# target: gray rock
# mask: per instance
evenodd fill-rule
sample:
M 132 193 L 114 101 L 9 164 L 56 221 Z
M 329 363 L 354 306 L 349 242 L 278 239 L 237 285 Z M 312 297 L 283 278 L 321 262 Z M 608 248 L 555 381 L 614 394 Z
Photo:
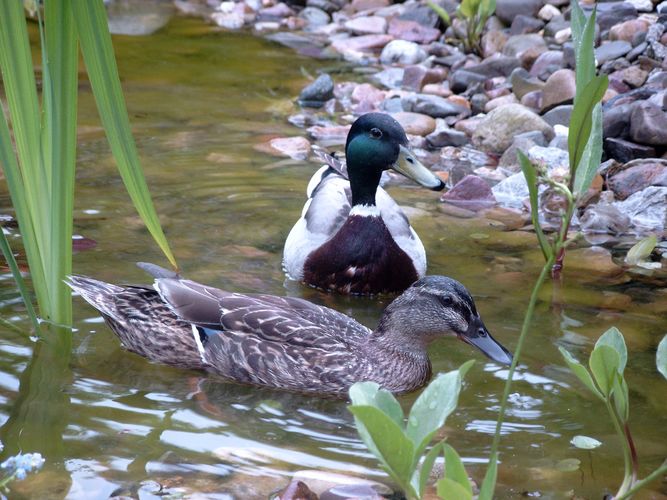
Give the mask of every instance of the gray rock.
M 554 18 L 546 24 L 543 32 L 545 37 L 554 38 L 556 34 L 561 31 L 570 27 L 570 22 L 568 21 L 561 15 Z
M 564 68 L 565 64 L 562 51 L 551 50 L 541 53 L 533 64 L 529 72 L 531 76 L 545 80 L 552 74 L 559 69 Z
M 371 76 L 371 80 L 377 83 L 386 88 L 391 89 L 397 89 L 401 87 L 404 77 L 404 68 L 387 68 Z
M 626 54 L 625 58 L 629 61 L 631 62 L 638 58 L 641 55 L 647 50 L 648 46 L 647 42 L 642 42 L 635 47 L 629 52 Z
M 426 52 L 416 43 L 403 40 L 393 40 L 386 45 L 381 52 L 380 59 L 383 64 L 401 64 L 406 65 L 421 63 L 427 56 Z
M 523 210 L 524 206 L 524 201 L 528 198 L 529 194 L 528 187 L 524 176 L 521 171 L 502 180 L 492 188 L 492 192 L 496 200 L 501 206 Z
M 650 186 L 632 195 L 625 200 L 613 203 L 613 205 L 623 213 L 628 215 L 636 229 L 643 230 L 664 230 L 667 219 L 667 187 Z
M 437 118 L 443 118 L 449 116 L 455 116 L 462 115 L 462 117 L 466 117 L 470 115 L 470 110 L 466 107 L 452 102 L 442 97 L 428 94 L 415 94 L 403 98 L 402 102 L 404 110 L 425 114 Z
M 444 201 L 466 209 L 476 211 L 491 207 L 496 204 L 496 200 L 491 189 L 486 181 L 475 175 L 467 175 L 450 190 L 442 195 L 440 199 Z
M 513 70 L 520 66 L 520 61 L 514 57 L 508 57 L 501 54 L 496 54 L 485 59 L 477 65 L 466 67 L 465 70 L 483 75 L 487 78 L 491 78 L 501 76 L 505 77 L 510 76 Z
M 510 84 L 511 82 L 513 92 L 519 100 L 526 94 L 533 91 L 540 90 L 544 87 L 544 82 L 532 76 L 523 68 L 518 67 L 514 69 L 510 76 Z
M 662 108 L 650 102 L 641 102 L 632 110 L 631 120 L 630 135 L 633 141 L 645 144 L 663 146 L 667 145 L 667 115 Z
M 307 36 L 300 34 L 285 31 L 285 32 L 272 33 L 264 38 L 288 47 L 303 55 L 312 56 L 316 57 L 321 54 L 325 45 L 324 41 L 315 38 L 311 35 Z
M 470 99 L 472 113 L 476 115 L 477 114 L 483 113 L 486 105 L 489 101 L 489 98 L 485 94 L 481 93 L 475 93 Z
M 336 3 L 329 0 L 307 0 L 306 3 L 307 7 L 312 7 L 320 9 L 324 11 L 329 14 L 331 14 L 336 11 L 340 10 L 341 6 Z
M 497 0 L 496 5 L 496 16 L 507 25 L 511 24 L 514 18 L 519 15 L 536 16 L 539 11 L 544 4 L 544 0 Z
M 629 103 L 621 104 L 604 110 L 603 117 L 603 137 L 608 138 L 628 138 L 630 131 L 630 120 L 633 109 L 638 102 L 631 102 Z
M 597 204 L 588 206 L 580 219 L 580 226 L 583 231 L 589 233 L 598 233 L 619 235 L 627 232 L 630 226 L 630 217 L 621 212 L 618 208 L 611 204 L 603 202 Z
M 656 150 L 650 146 L 638 144 L 618 138 L 611 137 L 604 140 L 604 150 L 607 156 L 608 157 L 623 163 L 639 158 L 654 158 L 656 155 Z
M 331 19 L 328 13 L 321 9 L 316 7 L 305 7 L 298 15 L 298 17 L 304 19 L 306 23 L 304 29 L 307 31 L 311 31 L 316 29 L 329 23 Z
M 516 35 L 509 38 L 506 43 L 503 49 L 503 54 L 510 57 L 519 58 L 525 52 L 529 50 L 538 50 L 544 53 L 547 49 L 546 43 L 541 35 L 537 34 L 525 34 L 523 35 Z
M 468 143 L 469 139 L 465 133 L 448 127 L 442 120 L 438 120 L 435 131 L 425 137 L 429 146 L 433 148 L 440 148 L 448 146 L 460 147 Z
M 322 106 L 326 101 L 334 97 L 334 82 L 330 75 L 323 73 L 313 82 L 304 88 L 301 92 L 298 100 L 300 105 L 307 107 L 313 107 L 317 108 Z
M 638 14 L 636 8 L 631 4 L 627 2 L 619 2 L 613 1 L 611 2 L 602 2 L 596 3 L 597 9 L 597 15 L 596 19 L 601 31 L 605 31 L 609 29 L 613 26 L 627 20 L 636 18 Z M 593 6 L 587 4 L 581 6 L 585 11 L 590 12 Z
M 487 80 L 486 76 L 463 69 L 459 69 L 451 73 L 449 78 L 449 82 L 451 90 L 456 93 L 461 93 L 467 90 L 469 86 L 475 83 L 482 83 Z
M 405 12 L 400 15 L 398 19 L 415 21 L 424 26 L 434 28 L 440 24 L 440 18 L 431 8 L 426 5 L 412 4 L 407 8 Z
M 572 102 L 576 93 L 575 72 L 569 69 L 562 69 L 553 73 L 546 82 L 543 89 L 542 110 L 548 110 L 560 104 Z
M 635 193 L 644 189 L 650 186 L 658 186 L 667 187 L 667 160 L 651 158 L 647 159 L 635 159 L 623 165 L 622 170 L 608 174 L 606 180 L 608 188 L 614 192 L 616 199 L 623 200 Z
M 571 116 L 573 108 L 573 105 L 561 105 L 553 108 L 541 117 L 551 126 L 560 125 L 569 126 Z
M 595 49 L 595 55 L 598 65 L 601 65 L 609 61 L 619 58 L 623 56 L 632 50 L 632 44 L 629 42 L 621 40 L 608 42 L 601 45 Z
M 577 65 L 576 64 L 574 49 L 572 42 L 566 42 L 563 46 L 563 60 L 566 66 L 566 67 L 573 68 Z
M 379 109 L 387 113 L 395 113 L 405 111 L 403 108 L 402 99 L 399 97 L 391 97 L 393 98 L 386 99 L 380 104 Z
M 387 30 L 387 22 L 385 18 L 377 16 L 362 16 L 360 17 L 352 18 L 344 23 L 344 27 L 349 31 L 355 34 L 361 35 L 368 34 L 384 34 Z
M 517 150 L 526 153 L 534 146 L 545 146 L 545 137 L 539 132 L 530 132 L 528 133 L 520 134 L 515 137 L 512 144 L 503 154 L 499 160 L 498 166 L 514 172 L 520 171 L 519 161 L 517 157 Z
M 520 14 L 515 17 L 512 21 L 510 31 L 510 35 L 515 35 L 531 33 L 536 33 L 544 27 L 544 22 L 541 20 L 531 16 Z
M 551 140 L 554 135 L 553 128 L 536 114 L 520 104 L 509 104 L 493 110 L 481 120 L 474 132 L 472 138 L 473 144 L 488 152 L 503 153 L 512 143 L 514 136 L 521 133 L 537 130 L 543 133 L 547 140 Z

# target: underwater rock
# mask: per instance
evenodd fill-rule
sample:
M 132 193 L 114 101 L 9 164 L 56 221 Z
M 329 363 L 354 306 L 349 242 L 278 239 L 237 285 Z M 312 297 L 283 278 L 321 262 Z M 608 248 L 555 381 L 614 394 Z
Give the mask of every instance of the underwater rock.
M 496 200 L 488 183 L 479 177 L 474 175 L 467 175 L 450 190 L 441 196 L 440 201 L 447 202 L 468 210 L 476 211 L 488 208 L 496 204 Z
M 334 97 L 334 82 L 330 75 L 323 73 L 314 81 L 301 90 L 298 101 L 301 106 L 319 108 L 328 100 Z

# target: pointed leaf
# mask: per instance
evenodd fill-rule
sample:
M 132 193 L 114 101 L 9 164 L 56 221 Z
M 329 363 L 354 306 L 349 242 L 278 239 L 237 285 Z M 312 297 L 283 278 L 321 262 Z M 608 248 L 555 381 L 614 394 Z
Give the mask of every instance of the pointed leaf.
M 607 345 L 613 348 L 619 354 L 619 373 L 622 375 L 626 365 L 628 356 L 627 349 L 622 333 L 615 327 L 611 327 L 599 338 L 595 345 L 596 348 L 601 345 Z
M 408 419 L 406 431 L 407 435 L 412 441 L 415 447 L 416 454 L 420 455 L 425 448 L 435 432 L 444 424 L 447 417 L 456 407 L 462 381 L 458 369 L 444 374 L 439 374 L 426 388 L 412 406 Z
M 533 165 L 525 154 L 521 150 L 517 150 L 517 156 L 528 187 L 531 210 L 531 219 L 537 235 L 539 244 L 545 259 L 549 260 L 553 252 L 550 244 L 539 223 L 538 195 L 537 176 L 535 169 Z
M 617 351 L 612 347 L 608 345 L 598 345 L 591 354 L 589 362 L 590 368 L 599 389 L 606 398 L 610 396 L 613 386 L 614 378 L 618 372 L 620 361 L 620 357 Z
M 467 373 L 474 364 L 476 360 L 469 360 L 465 362 L 458 368 L 458 371 L 462 380 L 464 379 Z
M 443 478 L 437 482 L 437 496 L 443 500 L 472 500 L 472 493 L 468 492 L 462 485 L 448 478 Z
M 449 13 L 442 7 L 431 1 L 427 1 L 426 3 L 441 19 L 447 26 L 451 25 L 451 19 Z
M 579 100 L 582 91 L 594 77 L 596 67 L 594 53 L 594 41 L 596 17 L 596 8 L 587 20 L 577 1 L 573 0 L 571 3 L 571 22 L 573 43 L 575 52 L 575 73 L 576 91 L 575 102 Z
M 574 176 L 574 182 L 573 189 L 578 201 L 585 195 L 591 184 L 599 168 L 602 156 L 603 142 L 603 137 L 602 128 L 603 124 L 602 115 L 602 108 L 599 102 L 594 108 L 592 114 L 592 124 L 588 142 L 585 147 L 578 166 Z
M 583 89 L 580 96 L 575 102 L 570 121 L 570 128 L 568 134 L 568 149 L 570 161 L 570 172 L 573 177 L 579 167 L 584 150 L 588 144 L 591 133 L 593 118 L 593 110 L 597 104 L 602 98 L 608 86 L 608 79 L 607 75 L 600 75 L 593 78 Z
M 460 457 L 454 448 L 447 444 L 443 444 L 445 460 L 445 477 L 459 484 L 472 496 L 472 488 L 466 470 Z
M 487 470 L 480 489 L 478 500 L 493 500 L 493 494 L 494 494 L 497 477 L 497 461 L 498 457 L 497 452 L 491 454 Z
M 629 418 L 629 392 L 627 384 L 622 374 L 616 373 L 613 381 L 612 390 L 612 397 L 616 411 L 623 421 L 623 422 L 627 422 Z
M 667 334 L 660 342 L 657 349 L 656 360 L 657 369 L 667 380 Z
M 625 258 L 625 263 L 629 265 L 636 265 L 640 262 L 646 260 L 651 254 L 657 245 L 657 238 L 655 235 L 651 235 L 638 241 L 628 252 Z
M 602 443 L 596 439 L 586 436 L 580 435 L 576 435 L 578 436 L 573 437 L 570 443 L 576 447 L 582 449 L 590 450 L 599 447 Z
M 428 479 L 433 468 L 435 461 L 442 450 L 443 442 L 440 442 L 433 446 L 426 455 L 419 471 L 419 484 L 416 488 L 421 498 L 423 496 Z
M 569 368 L 589 390 L 599 398 L 604 400 L 604 396 L 600 392 L 595 385 L 591 376 L 587 369 L 566 350 L 562 347 L 559 347 L 559 350 Z
M 402 408 L 391 392 L 381 388 L 376 382 L 357 382 L 350 387 L 349 391 L 349 395 L 353 405 L 358 406 L 371 406 L 380 410 L 389 417 L 400 427 L 404 428 L 404 416 Z

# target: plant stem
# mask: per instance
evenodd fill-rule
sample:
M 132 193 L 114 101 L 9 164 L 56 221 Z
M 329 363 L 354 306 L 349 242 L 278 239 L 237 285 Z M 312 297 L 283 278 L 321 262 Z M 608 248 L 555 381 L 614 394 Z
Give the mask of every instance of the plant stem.
M 613 407 L 609 398 L 605 398 L 605 403 L 616 431 L 616 432 L 621 439 L 623 451 L 624 463 L 624 479 L 616 495 L 616 496 L 624 494 L 633 486 L 634 478 L 634 474 L 632 464 L 632 453 L 622 425 L 622 421 Z
M 521 332 L 516 346 L 512 363 L 511 363 L 507 379 L 505 384 L 499 413 L 496 424 L 495 432 L 490 453 L 491 457 L 497 456 L 500 439 L 500 432 L 505 413 L 514 373 L 520 357 L 525 338 L 531 324 L 535 306 L 537 301 L 538 293 L 542 286 L 554 262 L 555 252 L 545 263 L 537 280 L 532 291 L 530 299 L 524 319 Z
M 616 496 L 614 500 L 624 500 L 629 498 L 636 493 L 642 488 L 651 482 L 659 478 L 663 474 L 667 474 L 667 460 L 660 467 L 644 478 L 635 482 L 633 486 L 624 493 L 620 495 Z

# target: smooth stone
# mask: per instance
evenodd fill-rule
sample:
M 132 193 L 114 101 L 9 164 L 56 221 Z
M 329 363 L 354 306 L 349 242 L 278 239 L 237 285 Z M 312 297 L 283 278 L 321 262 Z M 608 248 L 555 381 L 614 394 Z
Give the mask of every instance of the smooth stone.
M 553 127 L 558 124 L 566 126 L 569 126 L 571 116 L 573 108 L 573 105 L 561 105 L 553 108 L 543 115 L 541 116 L 547 123 Z
M 524 227 L 528 221 L 522 212 L 517 210 L 497 206 L 481 211 L 479 215 L 485 218 L 501 222 L 507 230 L 515 230 Z
M 613 26 L 629 19 L 633 19 L 637 17 L 637 10 L 631 3 L 620 1 L 612 1 L 610 2 L 600 2 L 596 4 L 597 10 L 597 15 L 596 20 L 601 32 L 607 31 Z M 582 7 L 587 13 L 593 10 L 593 5 L 582 5 Z
M 642 86 L 646 81 L 648 77 L 648 72 L 642 69 L 638 66 L 633 65 L 621 71 L 623 81 L 628 84 L 632 88 L 637 88 Z
M 444 72 L 439 69 L 430 69 L 422 65 L 413 65 L 405 68 L 402 84 L 402 88 L 418 92 L 421 90 L 423 86 L 429 83 L 441 83 L 444 77 Z
M 628 53 L 632 48 L 632 43 L 622 40 L 618 40 L 605 43 L 595 49 L 595 56 L 598 66 L 600 66 L 607 62 L 621 57 Z
M 563 53 L 563 61 L 566 67 L 574 68 L 576 64 L 575 58 L 574 47 L 572 42 L 568 42 L 562 45 Z
M 612 26 L 609 31 L 609 40 L 614 41 L 622 40 L 623 41 L 632 42 L 638 33 L 645 33 L 648 31 L 649 23 L 646 19 L 632 19 Z
M 613 203 L 621 212 L 630 216 L 632 223 L 636 229 L 643 230 L 664 230 L 667 219 L 667 187 L 657 186 L 650 186 L 640 191 L 633 194 L 625 200 Z
M 422 5 L 413 3 L 408 5 L 403 13 L 398 18 L 402 20 L 409 20 L 417 22 L 425 27 L 436 28 L 441 22 L 439 17 L 435 11 L 426 5 Z
M 351 485 L 346 485 L 336 486 L 324 492 L 320 495 L 319 500 L 385 500 L 385 497 L 381 495 L 374 489 L 370 486 L 363 484 L 355 484 Z
M 215 24 L 223 28 L 231 30 L 236 30 L 240 29 L 244 26 L 245 22 L 245 17 L 243 13 L 236 11 L 230 12 L 215 12 L 210 16 L 211 20 L 215 22 Z
M 446 81 L 440 84 L 430 83 L 425 84 L 421 89 L 423 93 L 437 95 L 441 97 L 448 97 L 453 94 L 449 87 L 448 81 L 447 83 Z
M 493 194 L 499 205 L 509 208 L 513 208 L 519 210 L 523 210 L 525 201 L 529 195 L 528 187 L 524 176 L 522 172 L 518 172 L 508 177 L 492 187 Z
M 602 247 L 592 247 L 588 248 L 577 248 L 568 250 L 567 255 L 565 269 L 573 272 L 578 276 L 582 276 L 597 278 L 608 278 L 615 277 L 623 273 L 623 268 L 614 263 L 610 251 Z
M 659 106 L 650 102 L 642 102 L 633 108 L 631 118 L 630 135 L 633 141 L 644 144 L 663 146 L 667 145 L 667 113 Z
M 626 53 L 625 59 L 631 62 L 635 60 L 640 56 L 643 55 L 649 45 L 645 42 L 643 42 L 634 47 L 627 55 Z
M 297 53 L 311 57 L 320 57 L 323 51 L 324 43 L 313 37 L 312 34 L 306 35 L 289 32 L 280 32 L 270 34 L 264 37 L 268 40 L 275 42 L 295 50 Z
M 557 32 L 570 27 L 570 22 L 565 19 L 563 15 L 557 15 L 552 20 L 547 23 L 543 31 L 543 35 L 549 38 L 553 38 Z
M 464 70 L 480 74 L 488 78 L 503 77 L 509 77 L 514 69 L 520 66 L 520 61 L 513 57 L 508 57 L 501 54 L 496 54 L 485 59 L 477 65 L 465 67 Z
M 355 52 L 369 52 L 384 47 L 394 39 L 389 35 L 379 34 L 377 35 L 366 35 L 343 39 L 334 40 L 331 46 L 333 49 L 342 54 L 352 51 Z
M 535 33 L 541 30 L 544 26 L 544 22 L 541 20 L 531 16 L 520 14 L 515 17 L 512 21 L 510 29 L 510 35 L 517 35 L 531 33 Z
M 272 6 L 260 9 L 259 13 L 259 17 L 262 21 L 271 20 L 279 20 L 296 14 L 286 3 L 281 2 Z
M 563 51 L 549 50 L 539 55 L 530 69 L 529 74 L 534 77 L 540 78 L 542 80 L 546 80 L 552 73 L 564 67 Z
M 521 15 L 536 16 L 544 4 L 544 0 L 497 0 L 495 15 L 505 24 L 509 25 L 516 16 Z
M 417 64 L 423 61 L 427 56 L 426 52 L 417 44 L 413 42 L 402 40 L 392 40 L 384 47 L 380 56 L 380 61 L 384 64 L 401 64 L 406 65 Z
M 396 38 L 421 44 L 426 44 L 436 41 L 441 35 L 440 30 L 422 25 L 416 21 L 394 18 L 389 22 L 388 33 Z
M 560 10 L 555 6 L 547 3 L 540 9 L 537 15 L 538 18 L 548 22 L 556 17 L 561 15 Z
M 509 57 L 520 58 L 522 54 L 528 50 L 532 50 L 536 48 L 544 50 L 540 51 L 544 53 L 547 49 L 546 43 L 541 35 L 535 34 L 525 34 L 519 35 L 511 36 L 507 41 L 503 49 L 503 54 Z
M 456 104 L 445 98 L 428 94 L 413 94 L 402 99 L 403 109 L 408 111 L 425 114 L 437 118 L 443 118 L 449 116 L 459 116 L 466 117 L 470 115 L 470 109 L 462 105 Z
M 456 93 L 461 93 L 466 91 L 472 84 L 480 84 L 486 81 L 487 77 L 481 74 L 464 69 L 458 69 L 450 74 L 449 83 L 451 90 Z
M 322 26 L 324 26 L 330 23 L 331 19 L 328 13 L 323 10 L 316 7 L 305 7 L 297 16 L 306 22 L 304 29 L 307 31 L 312 31 Z
M 442 201 L 451 203 L 459 207 L 475 211 L 487 208 L 491 206 L 495 205 L 496 201 L 489 185 L 486 181 L 475 175 L 467 175 L 450 190 L 442 195 L 440 199 Z
M 296 136 L 298 137 L 280 138 L 275 138 L 270 140 L 268 144 L 268 151 L 277 154 L 287 156 L 294 159 L 303 160 L 307 159 L 310 152 L 310 142 L 304 137 Z
M 277 494 L 277 498 L 281 500 L 317 500 L 318 496 L 308 488 L 306 484 L 301 481 L 296 480 L 292 480 L 286 487 Z
M 510 104 L 518 104 L 519 102 L 514 94 L 509 94 L 502 96 L 489 100 L 486 105 L 484 109 L 485 113 L 487 113 L 499 107 Z
M 312 138 L 319 141 L 344 142 L 351 126 L 320 126 L 316 125 L 308 128 L 307 130 Z
M 339 10 L 340 10 L 340 6 L 333 2 L 329 0 L 306 0 L 306 7 L 312 7 L 320 9 L 329 14 L 331 14 Z
M 498 162 L 498 166 L 513 172 L 519 171 L 520 167 L 519 161 L 517 155 L 517 151 L 521 151 L 525 152 L 529 151 L 532 147 L 537 145 L 544 146 L 545 144 L 544 136 L 539 132 L 539 139 L 536 140 L 532 137 L 527 137 L 526 134 L 521 134 L 515 137 L 510 147 L 503 153 Z
M 608 203 L 601 202 L 597 204 L 588 206 L 580 219 L 580 226 L 583 231 L 591 233 L 616 234 L 622 234 L 628 231 L 630 224 L 630 218 L 626 215 L 622 213 L 619 209 Z
M 497 30 L 491 30 L 493 31 L 488 31 L 482 36 L 481 43 L 483 57 L 487 58 L 501 52 L 508 38 L 508 37 L 504 32 Z
M 652 158 L 656 157 L 656 150 L 651 146 L 638 144 L 615 137 L 610 137 L 604 140 L 604 150 L 607 156 L 619 162 L 624 163 L 637 158 Z
M 352 0 L 350 6 L 353 12 L 360 12 L 379 9 L 385 7 L 389 6 L 389 0 Z
M 391 114 L 391 116 L 398 121 L 405 131 L 408 134 L 420 136 L 425 136 L 433 132 L 436 127 L 435 119 L 427 115 L 413 112 L 399 112 Z
M 611 107 L 612 108 L 605 107 L 603 114 L 603 137 L 608 138 L 629 138 L 630 128 L 630 121 L 632 114 L 632 110 L 639 103 L 635 101 L 622 104 L 618 104 Z
M 301 105 L 307 107 L 321 107 L 324 102 L 334 97 L 334 82 L 330 75 L 323 72 L 315 81 L 303 88 L 299 96 L 298 100 Z
M 526 94 L 533 91 L 540 90 L 544 87 L 544 83 L 538 79 L 533 77 L 523 68 L 518 67 L 513 70 L 510 76 L 510 82 L 512 86 L 512 90 L 515 96 L 520 99 Z
M 461 147 L 469 142 L 469 137 L 463 132 L 448 127 L 442 120 L 437 120 L 436 130 L 426 136 L 426 140 L 429 146 L 433 148 L 440 148 L 448 146 Z
M 638 12 L 651 12 L 653 9 L 653 2 L 650 0 L 624 0 L 633 5 Z
M 607 186 L 614 192 L 616 199 L 623 200 L 635 193 L 644 189 L 649 186 L 667 186 L 667 161 L 650 159 L 644 160 L 634 160 L 622 170 L 607 178 Z
M 562 45 L 569 40 L 572 36 L 572 32 L 571 27 L 567 27 L 555 33 L 554 38 L 554 40 L 557 44 Z
M 472 143 L 488 152 L 503 153 L 512 143 L 514 136 L 521 133 L 538 130 L 549 140 L 553 138 L 554 132 L 552 127 L 536 114 L 520 104 L 509 104 L 493 110 L 481 120 L 472 136 Z
M 377 34 L 384 34 L 387 30 L 387 21 L 385 18 L 376 16 L 366 16 L 364 17 L 359 17 L 348 20 L 344 23 L 344 27 L 351 32 L 358 35 Z
M 569 69 L 562 69 L 553 73 L 547 80 L 542 91 L 542 110 L 547 110 L 560 104 L 571 102 L 574 98 L 576 92 L 575 73 Z
M 371 80 L 386 88 L 391 89 L 396 89 L 400 88 L 404 79 L 404 74 L 405 70 L 402 68 L 394 68 L 390 67 L 372 75 Z
M 521 98 L 521 104 L 535 111 L 539 111 L 542 107 L 542 91 L 534 91 L 528 93 Z
M 389 495 L 393 493 L 389 487 L 377 481 L 320 470 L 302 470 L 294 473 L 292 477 L 292 481 L 301 481 L 307 484 L 312 491 L 319 495 L 330 489 L 338 486 L 351 485 L 366 485 L 371 487 L 378 493 L 382 495 Z

